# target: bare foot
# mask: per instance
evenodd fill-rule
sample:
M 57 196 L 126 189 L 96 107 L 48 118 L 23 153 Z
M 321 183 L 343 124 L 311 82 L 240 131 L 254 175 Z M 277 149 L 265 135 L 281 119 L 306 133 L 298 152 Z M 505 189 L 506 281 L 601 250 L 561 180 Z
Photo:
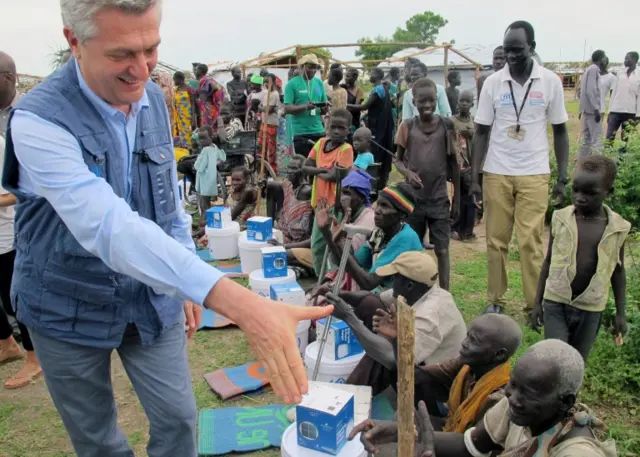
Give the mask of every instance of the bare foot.
M 0 349 L 0 365 L 1 365 L 17 360 L 24 358 L 24 354 L 20 347 L 16 343 L 12 344 L 8 343 L 4 348 Z
M 12 377 L 5 382 L 4 387 L 6 389 L 16 389 L 27 386 L 35 379 L 42 374 L 42 370 L 33 352 L 28 352 L 23 368 Z

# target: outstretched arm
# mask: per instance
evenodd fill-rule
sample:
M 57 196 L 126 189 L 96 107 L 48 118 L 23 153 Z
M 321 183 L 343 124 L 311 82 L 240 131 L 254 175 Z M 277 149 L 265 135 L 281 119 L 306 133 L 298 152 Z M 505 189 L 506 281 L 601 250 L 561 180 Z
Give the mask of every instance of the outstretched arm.
M 366 327 L 362 321 L 356 316 L 352 307 L 343 299 L 330 293 L 325 296 L 328 303 L 334 304 L 335 309 L 334 314 L 348 325 L 355 334 L 367 355 L 390 370 L 395 369 L 396 363 L 393 345 L 389 340 L 374 333 Z
M 352 111 L 363 111 L 368 110 L 379 97 L 378 96 L 374 91 L 365 102 L 366 103 L 360 104 L 351 104 L 347 105 L 347 109 L 351 110 Z

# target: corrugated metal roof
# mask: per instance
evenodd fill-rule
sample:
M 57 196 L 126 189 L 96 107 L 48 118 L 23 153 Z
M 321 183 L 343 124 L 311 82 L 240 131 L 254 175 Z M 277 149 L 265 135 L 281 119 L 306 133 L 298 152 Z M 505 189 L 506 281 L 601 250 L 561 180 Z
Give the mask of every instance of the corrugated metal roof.
M 483 66 L 491 65 L 494 46 L 468 45 L 466 46 L 451 46 Z M 430 68 L 444 67 L 444 49 L 440 48 L 433 51 L 425 50 L 426 54 L 412 56 L 424 63 Z M 471 62 L 460 56 L 451 48 L 448 53 L 448 64 L 453 67 L 458 66 L 467 65 Z M 389 60 L 402 59 L 420 52 L 421 48 L 411 47 L 399 51 L 392 56 Z M 404 62 L 383 62 L 378 66 L 402 66 Z

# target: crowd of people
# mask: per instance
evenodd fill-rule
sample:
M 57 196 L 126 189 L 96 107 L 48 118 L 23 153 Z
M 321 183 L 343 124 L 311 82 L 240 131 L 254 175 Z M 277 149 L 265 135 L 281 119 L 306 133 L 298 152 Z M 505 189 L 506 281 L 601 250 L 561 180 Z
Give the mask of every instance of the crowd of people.
M 178 71 L 172 79 L 154 73 L 159 39 L 159 5 L 149 0 L 137 9 L 115 2 L 95 13 L 70 0 L 61 9 L 72 56 L 66 64 L 22 98 L 17 92 L 14 60 L 0 52 L 0 125 L 3 175 L 0 199 L 0 294 L 5 312 L 0 315 L 0 364 L 25 357 L 25 365 L 4 387 L 24 387 L 42 373 L 78 456 L 131 455 L 131 448 L 119 427 L 110 379 L 111 352 L 117 350 L 150 420 L 150 457 L 196 456 L 195 405 L 184 344 L 198 327 L 202 305 L 234 320 L 245 333 L 277 395 L 296 403 L 306 391 L 306 378 L 295 341 L 296 323 L 334 315 L 349 325 L 367 353 L 346 382 L 371 386 L 375 394 L 397 387 L 397 299 L 402 296 L 415 311 L 415 385 L 418 420 L 417 453 L 458 456 L 560 456 L 613 457 L 612 443 L 598 441 L 593 430 L 602 425 L 577 399 L 590 351 L 600 330 L 611 285 L 616 302 L 615 337 L 626 334 L 624 246 L 631 225 L 604 203 L 615 187 L 616 162 L 600 154 L 595 137 L 602 137 L 602 78 L 606 71 L 606 55 L 598 50 L 584 76 L 580 95 L 585 145 L 572 176 L 572 204 L 554 211 L 546 259 L 543 240 L 550 176 L 547 125 L 551 124 L 559 178 L 553 185 L 553 204 L 563 204 L 568 183 L 569 142 L 562 81 L 538 61 L 533 26 L 521 20 L 510 25 L 493 54 L 493 73 L 479 78 L 477 94 L 459 90 L 460 73 L 449 72 L 446 89 L 428 78 L 426 65 L 410 57 L 401 71 L 373 68 L 368 76 L 373 88 L 368 96 L 358 85 L 359 70 L 334 66 L 325 82 L 316 76 L 321 64 L 313 53 L 303 56 L 285 84 L 266 70 L 244 77 L 236 67 L 226 88 L 209 75 L 207 65 L 194 64 L 194 81 Z M 308 292 L 309 307 L 291 307 L 254 295 L 196 257 L 191 222 L 179 200 L 177 171 L 190 178 L 203 215 L 218 195 L 217 165 L 227 161 L 223 145 L 245 130 L 259 132 L 269 162 L 275 169 L 280 129 L 285 128 L 293 151 L 283 180 L 256 181 L 244 162 L 231 170 L 228 202 L 233 219 L 244 225 L 264 192 L 268 212 L 283 233 L 289 264 L 301 275 L 319 275 L 319 285 Z M 486 221 L 488 264 L 487 310 L 467 327 L 450 289 L 449 239 L 474 240 L 473 228 L 479 217 Z M 544 328 L 545 340 L 534 345 L 512 366 L 510 361 L 522 343 L 522 329 L 505 308 L 508 246 L 516 229 L 529 325 Z M 624 124 L 632 125 L 640 113 L 640 80 L 636 68 L 638 53 L 630 52 L 613 88 L 608 138 Z M 398 441 L 396 422 L 366 421 L 355 428 L 369 452 Z M 136 62 L 108 58 L 105 49 L 126 49 Z M 18 346 L 7 316 L 16 316 L 26 357 Z M 359 233 L 348 239 L 345 224 L 357 225 Z M 401 183 L 389 180 L 393 164 L 402 177 Z M 188 155 L 177 164 L 175 147 L 186 149 Z M 97 26 L 90 31 L 81 26 L 86 16 Z M 346 273 L 340 278 L 337 265 L 344 257 Z

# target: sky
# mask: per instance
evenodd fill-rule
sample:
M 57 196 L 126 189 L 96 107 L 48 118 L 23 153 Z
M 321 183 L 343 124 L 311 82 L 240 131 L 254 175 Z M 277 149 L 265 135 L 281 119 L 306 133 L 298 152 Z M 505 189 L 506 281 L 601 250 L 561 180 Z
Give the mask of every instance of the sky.
M 413 15 L 428 9 L 441 15 L 450 22 L 441 30 L 437 42 L 454 40 L 459 48 L 483 46 L 491 47 L 500 44 L 504 30 L 514 20 L 528 20 L 535 28 L 538 53 L 544 61 L 577 61 L 599 48 L 604 50 L 613 62 L 621 62 L 626 52 L 640 49 L 638 18 L 640 14 L 640 2 L 636 0 L 618 0 L 612 4 L 615 10 L 606 11 L 606 2 L 591 0 L 540 0 L 525 2 L 494 0 L 475 1 L 465 0 L 443 0 L 426 2 L 421 0 L 333 0 L 311 1 L 295 0 L 239 1 L 203 0 L 164 0 L 164 12 L 161 33 L 163 42 L 160 48 L 160 60 L 188 70 L 194 60 L 210 64 L 220 61 L 241 61 L 295 44 L 319 44 L 354 43 L 362 36 L 390 35 Z M 0 11 L 4 20 L 0 32 L 0 49 L 15 58 L 19 73 L 44 76 L 51 72 L 52 53 L 66 45 L 63 35 L 58 0 L 0 0 Z M 343 60 L 353 57 L 354 49 L 335 49 L 333 55 Z

